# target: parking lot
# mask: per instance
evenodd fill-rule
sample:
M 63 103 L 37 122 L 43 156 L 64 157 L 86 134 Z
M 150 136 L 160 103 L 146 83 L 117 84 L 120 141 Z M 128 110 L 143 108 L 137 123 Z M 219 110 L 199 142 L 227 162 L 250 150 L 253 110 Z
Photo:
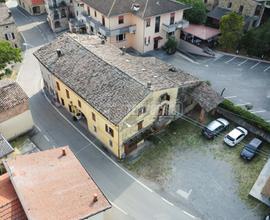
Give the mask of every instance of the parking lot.
M 252 105 L 253 107 L 250 111 L 260 116 L 270 123 L 270 62 L 253 60 L 253 59 L 229 55 L 219 54 L 214 58 L 193 57 L 192 59 L 187 58 L 178 52 L 171 56 L 166 55 L 162 50 L 151 54 L 171 64 L 204 80 L 209 80 L 214 88 L 221 93 L 224 88 L 223 96 L 239 106 Z

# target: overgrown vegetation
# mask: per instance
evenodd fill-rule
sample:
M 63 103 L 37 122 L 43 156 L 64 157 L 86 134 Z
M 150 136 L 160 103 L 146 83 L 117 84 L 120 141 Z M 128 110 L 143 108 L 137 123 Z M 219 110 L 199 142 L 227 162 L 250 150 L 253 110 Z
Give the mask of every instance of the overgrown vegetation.
M 233 12 L 231 14 L 225 15 L 221 18 L 220 25 L 221 37 L 220 35 L 219 42 L 220 46 L 224 49 L 228 51 L 231 50 L 235 50 L 238 48 L 243 34 L 244 20 L 243 16 L 236 14 L 238 13 Z
M 266 58 L 270 58 L 270 19 L 268 22 L 262 25 L 257 28 L 252 29 L 245 33 L 242 39 L 241 40 L 241 48 L 246 51 L 247 54 L 251 56 L 255 56 L 263 58 L 268 57 Z
M 164 46 L 165 49 L 168 54 L 174 54 L 176 52 L 177 48 L 177 42 L 175 38 L 176 37 L 169 37 L 167 41 Z
M 242 108 L 243 107 L 235 106 L 232 102 L 228 100 L 224 100 L 223 103 L 220 104 L 220 107 L 230 111 L 231 112 L 235 114 L 240 116 L 241 118 L 245 119 L 248 123 L 257 127 L 260 128 L 266 132 L 270 132 L 270 124 L 260 117 Z
M 184 12 L 184 16 L 190 23 L 197 24 L 204 24 L 206 20 L 207 16 L 207 12 L 206 7 L 203 2 L 204 1 L 198 0 L 178 0 L 178 1 L 186 4 L 191 6 L 191 9 L 185 10 Z
M 9 64 L 21 62 L 22 60 L 21 50 L 17 48 L 13 48 L 11 44 L 7 41 L 0 40 L 0 79 L 7 75 L 11 75 L 12 71 L 6 66 L 9 65 Z

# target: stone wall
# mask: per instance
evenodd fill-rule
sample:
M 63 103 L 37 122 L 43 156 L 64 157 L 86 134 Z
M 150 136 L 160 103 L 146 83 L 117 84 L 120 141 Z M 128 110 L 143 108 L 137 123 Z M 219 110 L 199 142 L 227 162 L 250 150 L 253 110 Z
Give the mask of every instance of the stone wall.
M 248 123 L 243 119 L 230 112 L 229 111 L 218 107 L 217 109 L 217 113 L 222 115 L 226 118 L 227 118 L 245 128 L 250 132 L 262 138 L 266 141 L 270 143 L 270 134 Z

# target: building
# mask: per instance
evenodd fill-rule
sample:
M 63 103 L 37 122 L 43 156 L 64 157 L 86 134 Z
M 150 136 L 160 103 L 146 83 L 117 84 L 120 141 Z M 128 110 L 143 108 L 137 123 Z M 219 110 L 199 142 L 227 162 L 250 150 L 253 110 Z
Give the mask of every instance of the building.
M 91 34 L 97 34 L 102 37 L 108 42 L 120 48 L 132 48 L 141 53 L 160 48 L 165 44 L 169 36 L 176 36 L 174 37 L 179 40 L 181 29 L 187 26 L 188 22 L 183 19 L 183 11 L 191 7 L 178 2 L 170 0 L 141 0 L 137 1 L 127 0 L 76 0 L 74 4 L 75 19 L 70 19 L 70 31 Z
M 38 15 L 42 14 L 46 12 L 44 1 L 45 0 L 18 0 L 18 5 L 30 14 L 33 15 Z
M 123 52 L 111 44 L 106 44 L 96 36 L 65 34 L 53 42 L 43 47 L 34 53 L 39 62 L 44 81 L 44 88 L 47 94 L 63 106 L 93 134 L 118 158 L 123 158 L 140 145 L 148 135 L 158 130 L 180 115 L 189 111 L 198 104 L 207 112 L 215 108 L 222 100 L 219 95 L 203 82 L 192 76 L 167 64 L 156 58 L 132 56 Z
M 230 13 L 231 12 L 235 12 L 243 16 L 244 17 L 245 25 L 245 29 L 248 30 L 251 28 L 258 27 L 261 23 L 262 19 L 267 20 L 266 16 L 269 17 L 266 14 L 267 10 L 269 15 L 269 11 L 270 5 L 267 4 L 268 0 L 219 0 L 218 6 L 208 13 L 208 18 L 210 18 L 214 24 L 218 24 L 222 16 L 223 16 Z
M 82 166 L 69 147 L 63 147 L 20 156 L 13 159 L 9 159 L 3 162 L 8 173 L 0 176 L 0 219 L 12 220 L 15 219 L 31 219 L 46 220 L 50 219 L 67 220 L 92 219 L 98 215 L 100 220 L 103 219 L 101 214 L 112 206 L 91 177 Z
M 21 36 L 18 32 L 17 27 L 11 13 L 7 7 L 5 3 L 0 3 L 0 39 L 9 41 L 12 45 L 14 47 L 20 47 L 22 42 L 22 40 Z
M 14 150 L 14 149 L 2 134 L 0 132 L 0 162 L 1 160 L 1 159 L 7 156 L 13 152 Z
M 204 3 L 207 9 L 207 10 L 211 10 L 217 6 L 219 2 L 219 0 L 202 0 Z
M 31 130 L 34 126 L 31 113 L 29 107 L 29 99 L 25 93 L 22 89 L 16 82 L 8 80 L 1 80 L 0 83 L 0 133 L 8 140 L 12 139 Z
M 45 0 L 45 6 L 47 13 L 47 19 L 51 28 L 53 32 L 59 32 L 65 30 L 69 28 L 69 19 L 72 17 L 74 17 L 73 8 L 73 2 L 69 0 Z

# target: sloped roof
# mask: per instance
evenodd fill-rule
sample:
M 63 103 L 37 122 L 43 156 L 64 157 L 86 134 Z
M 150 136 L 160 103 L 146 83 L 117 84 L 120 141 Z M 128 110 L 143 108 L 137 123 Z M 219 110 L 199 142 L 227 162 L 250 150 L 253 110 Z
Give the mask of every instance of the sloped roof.
M 4 162 L 5 167 L 8 172 L 14 188 L 19 198 L 28 219 L 46 220 L 51 219 L 63 220 L 72 219 L 84 219 L 106 210 L 110 208 L 111 206 L 109 202 L 93 180 L 89 175 L 69 148 L 70 147 L 63 147 L 39 152 L 26 155 L 17 156 L 15 159 L 9 159 Z M 95 203 L 93 200 L 95 193 L 97 197 L 97 201 Z M 65 151 L 65 155 L 63 155 L 63 150 Z
M 183 32 L 185 32 L 197 37 L 203 40 L 207 40 L 212 38 L 220 34 L 220 30 L 203 25 L 191 24 L 188 27 L 183 29 Z
M 2 135 L 0 132 L 0 159 L 6 156 L 14 151 L 14 149 L 9 143 Z
M 0 25 L 4 25 L 8 24 L 15 23 L 13 17 L 9 14 L 9 10 L 5 3 L 0 3 Z
M 11 182 L 8 174 L 7 173 L 0 176 L 0 219 L 11 220 L 15 219 L 22 220 L 27 220 L 27 218 L 19 200 L 17 195 Z
M 226 8 L 218 7 L 218 6 L 216 7 L 207 14 L 208 17 L 213 18 L 219 20 L 221 19 L 221 17 L 230 13 L 231 13 L 231 10 Z
M 103 14 L 108 17 L 115 16 L 122 14 L 128 13 L 132 13 L 139 16 L 143 18 L 157 15 L 186 9 L 190 8 L 190 7 L 182 3 L 176 2 L 178 1 L 168 0 L 135 0 L 137 1 L 129 0 L 82 0 L 83 2 L 97 10 Z M 140 9 L 136 12 L 132 11 L 132 6 L 135 2 L 136 3 L 140 5 Z
M 15 82 L 10 80 L 0 80 L 0 112 L 7 111 L 7 110 L 16 106 L 23 103 L 28 102 L 28 97 L 21 87 Z
M 218 93 L 209 86 L 208 86 L 206 82 L 202 82 L 199 86 L 195 87 L 191 93 L 190 94 L 195 101 L 204 109 L 208 112 L 217 107 L 224 99 L 223 97 L 218 94 Z

